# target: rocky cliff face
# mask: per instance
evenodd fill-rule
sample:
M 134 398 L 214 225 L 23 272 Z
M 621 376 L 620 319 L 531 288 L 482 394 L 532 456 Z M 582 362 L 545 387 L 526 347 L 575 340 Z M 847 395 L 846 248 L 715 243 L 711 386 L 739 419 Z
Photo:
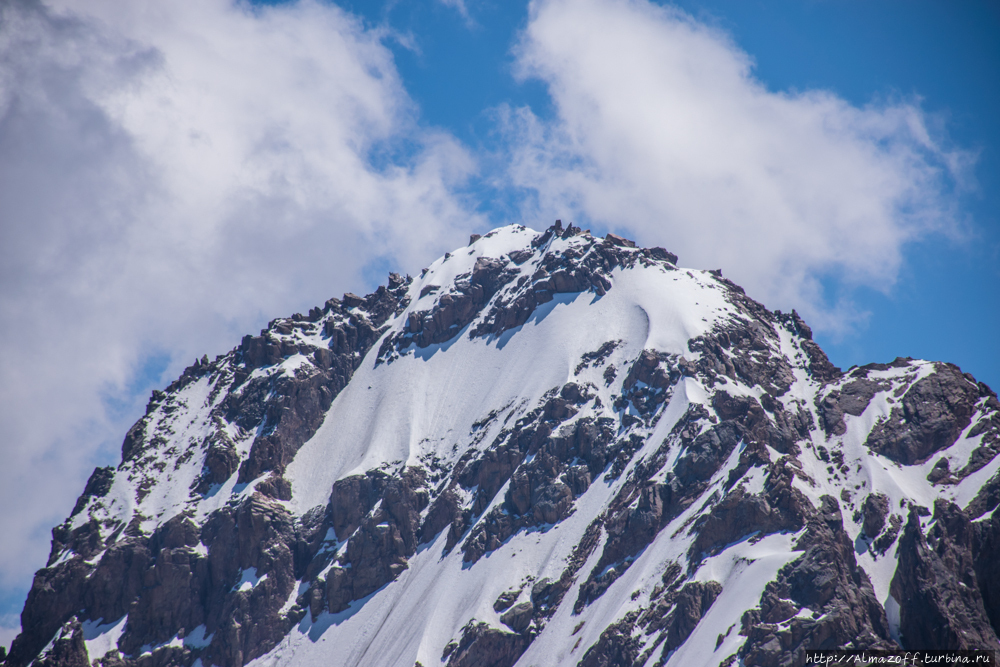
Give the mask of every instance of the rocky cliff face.
M 51 556 L 34 580 L 6 665 L 338 665 L 761 665 L 801 665 L 805 650 L 827 648 L 999 648 L 1000 612 L 1000 404 L 992 390 L 950 364 L 903 359 L 841 371 L 830 363 L 799 316 L 768 311 L 719 273 L 683 269 L 666 249 L 643 249 L 615 235 L 602 239 L 559 223 L 540 234 L 519 226 L 498 229 L 434 263 L 416 279 L 397 276 L 365 298 L 347 294 L 303 315 L 277 320 L 226 355 L 198 361 L 164 391 L 154 392 L 145 416 L 125 435 L 119 467 L 96 469 L 68 520 L 54 529 Z

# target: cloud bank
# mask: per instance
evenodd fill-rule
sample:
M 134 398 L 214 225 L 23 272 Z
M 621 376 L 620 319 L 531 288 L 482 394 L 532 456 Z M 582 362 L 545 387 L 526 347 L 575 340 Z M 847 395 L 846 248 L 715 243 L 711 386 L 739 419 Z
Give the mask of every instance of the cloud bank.
M 817 327 L 833 332 L 849 329 L 857 314 L 847 302 L 831 302 L 821 281 L 828 276 L 849 288 L 860 285 L 888 290 L 899 273 L 905 244 L 933 232 L 957 233 L 949 190 L 968 164 L 968 155 L 947 149 L 929 130 L 927 117 L 914 102 L 875 104 L 858 109 L 829 91 L 773 92 L 754 77 L 752 60 L 725 33 L 696 21 L 681 11 L 639 0 L 547 0 L 532 2 L 529 23 L 516 50 L 519 76 L 539 79 L 547 85 L 555 106 L 555 117 L 543 121 L 530 108 L 506 109 L 502 115 L 513 141 L 511 179 L 535 197 L 534 204 L 544 217 L 565 217 L 570 211 L 588 224 L 627 231 L 646 244 L 661 243 L 679 254 L 686 266 L 720 268 L 771 307 L 798 308 Z

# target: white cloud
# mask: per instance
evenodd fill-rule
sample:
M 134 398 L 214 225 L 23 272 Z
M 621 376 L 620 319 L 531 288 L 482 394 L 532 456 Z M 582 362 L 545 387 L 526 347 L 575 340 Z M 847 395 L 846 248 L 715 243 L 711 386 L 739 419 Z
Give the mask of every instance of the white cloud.
M 933 231 L 956 232 L 945 184 L 969 157 L 958 151 L 947 152 L 929 132 L 927 119 L 915 103 L 874 104 L 858 109 L 829 91 L 772 92 L 753 76 L 753 61 L 724 34 L 678 11 L 641 0 L 536 0 L 516 53 L 520 76 L 545 81 L 554 102 L 554 119 L 541 121 L 529 108 L 502 110 L 512 142 L 512 182 L 537 194 L 536 209 L 545 218 L 575 215 L 585 223 L 627 231 L 646 244 L 661 244 L 677 252 L 687 266 L 719 268 L 771 307 L 798 308 L 820 329 L 843 332 L 858 315 L 848 303 L 828 303 L 819 280 L 828 275 L 843 285 L 889 289 L 899 272 L 904 244 Z
M 439 0 L 443 5 L 454 9 L 467 21 L 471 20 L 465 0 Z
M 475 167 L 472 157 L 447 134 L 422 127 L 381 36 L 333 5 L 310 1 L 262 9 L 224 0 L 110 1 L 41 3 L 28 0 L 0 4 L 0 391 L 0 447 L 5 469 L 0 491 L 0 587 L 21 587 L 45 559 L 49 528 L 66 515 L 95 461 L 113 462 L 114 451 L 155 379 L 142 376 L 141 368 L 158 355 L 170 358 L 166 379 L 204 352 L 222 353 L 264 319 L 321 304 L 337 290 L 365 288 L 364 269 L 388 261 L 411 269 L 461 242 L 482 222 L 456 193 Z

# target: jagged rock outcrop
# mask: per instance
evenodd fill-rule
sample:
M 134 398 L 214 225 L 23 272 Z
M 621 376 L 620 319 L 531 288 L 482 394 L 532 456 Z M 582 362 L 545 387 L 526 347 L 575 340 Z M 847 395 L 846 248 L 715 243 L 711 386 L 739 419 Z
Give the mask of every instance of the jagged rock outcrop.
M 396 578 L 407 566 L 407 560 L 416 552 L 419 517 L 428 502 L 428 495 L 424 489 L 424 478 L 420 468 L 404 471 L 400 478 L 387 480 L 381 495 L 379 508 L 363 519 L 348 539 L 344 553 L 327 575 L 325 595 L 329 611 L 336 613 L 347 608 L 350 602 L 368 595 Z
M 859 650 L 890 650 L 897 647 L 891 639 L 884 609 L 878 602 L 867 575 L 857 563 L 851 542 L 845 531 L 838 502 L 830 496 L 823 496 L 821 506 L 812 511 L 803 534 L 793 547 L 804 554 L 784 567 L 775 580 L 767 584 L 760 606 L 743 614 L 741 631 L 748 639 L 739 652 L 747 664 L 770 666 L 802 664 L 806 651 L 833 648 L 847 648 Z
M 5 665 L 26 665 L 34 660 L 65 623 L 70 622 L 85 594 L 90 573 L 94 568 L 79 556 L 46 568 L 37 572 L 21 616 L 21 632 L 12 644 Z M 70 638 L 70 646 L 65 647 L 69 652 L 77 644 Z
M 88 480 L 83 493 L 78 499 L 70 516 L 74 516 L 82 510 L 92 498 L 101 498 L 107 495 L 110 490 L 114 476 L 114 468 L 110 467 L 97 467 Z
M 887 516 L 889 512 L 889 499 L 885 494 L 877 493 L 872 493 L 867 496 L 863 505 L 863 529 L 865 534 L 873 538 L 879 535 L 882 531 L 885 525 Z
M 871 449 L 901 464 L 910 465 L 923 461 L 936 452 L 953 444 L 961 432 L 969 425 L 980 395 L 980 389 L 976 383 L 968 378 L 955 366 L 948 364 L 938 364 L 934 373 L 915 382 L 902 396 L 902 406 L 893 408 L 889 418 L 876 425 L 866 443 Z
M 994 558 L 981 556 L 996 554 L 1000 544 L 1000 515 L 995 510 L 988 520 L 973 524 L 975 527 L 969 552 L 973 555 L 972 562 L 984 607 L 994 632 L 1000 637 L 1000 561 Z
M 448 658 L 447 667 L 510 667 L 515 664 L 530 643 L 530 637 L 497 629 L 482 623 L 478 623 L 466 627 L 457 645 L 450 644 L 442 658 Z
M 899 542 L 899 566 L 892 582 L 891 592 L 895 599 L 908 601 L 900 611 L 900 630 L 904 646 L 908 648 L 947 649 L 994 649 L 1000 643 L 986 611 L 976 570 L 976 560 L 971 550 L 975 541 L 976 528 L 960 508 L 942 499 L 935 503 L 933 525 L 925 537 L 917 512 L 911 511 Z
M 90 667 L 90 663 L 84 640 L 81 624 L 76 619 L 63 627 L 45 656 L 35 663 L 40 667 Z

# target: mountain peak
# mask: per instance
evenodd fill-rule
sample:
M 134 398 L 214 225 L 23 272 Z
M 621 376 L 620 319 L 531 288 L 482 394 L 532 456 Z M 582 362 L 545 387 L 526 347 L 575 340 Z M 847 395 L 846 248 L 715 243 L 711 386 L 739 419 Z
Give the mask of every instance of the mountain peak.
M 302 315 L 280 318 L 212 362 L 203 357 L 150 400 L 146 413 L 125 436 L 119 467 L 96 469 L 67 522 L 54 529 L 51 558 L 37 575 L 7 664 L 159 664 L 239 666 L 251 662 L 338 665 L 658 665 L 785 664 L 816 648 L 996 648 L 1000 611 L 994 546 L 1000 538 L 1000 406 L 993 391 L 950 364 L 904 359 L 842 371 L 831 364 L 798 313 L 771 312 L 718 272 L 680 268 L 676 255 L 610 234 L 602 239 L 559 221 L 541 233 L 516 224 L 495 230 L 438 259 L 414 279 L 390 273 L 388 283 L 365 297 L 348 293 Z

